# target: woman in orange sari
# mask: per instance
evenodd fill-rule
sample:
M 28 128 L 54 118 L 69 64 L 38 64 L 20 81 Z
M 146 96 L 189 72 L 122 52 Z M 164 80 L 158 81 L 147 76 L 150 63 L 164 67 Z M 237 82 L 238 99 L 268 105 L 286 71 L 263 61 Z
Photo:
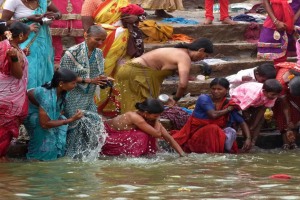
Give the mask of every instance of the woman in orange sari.
M 237 143 L 235 141 L 236 134 L 234 129 L 230 127 L 235 123 L 238 123 L 241 127 L 246 138 L 243 148 L 246 151 L 250 150 L 251 146 L 251 140 L 249 128 L 242 117 L 235 108 L 233 103 L 226 98 L 229 88 L 229 82 L 224 78 L 216 78 L 210 83 L 211 95 L 200 95 L 196 103 L 195 109 L 185 125 L 180 131 L 172 131 L 172 136 L 183 149 L 187 153 L 193 152 L 198 153 L 225 153 L 223 152 L 237 153 L 238 151 Z

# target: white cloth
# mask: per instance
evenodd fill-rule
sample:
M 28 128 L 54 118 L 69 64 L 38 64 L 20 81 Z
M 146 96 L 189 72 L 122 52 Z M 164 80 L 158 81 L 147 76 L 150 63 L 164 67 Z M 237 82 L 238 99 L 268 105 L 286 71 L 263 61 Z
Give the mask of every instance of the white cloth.
M 12 12 L 14 12 L 13 18 L 16 19 L 18 19 L 32 15 L 33 11 L 33 10 L 25 6 L 21 0 L 6 0 L 3 6 L 3 10 L 8 10 Z
M 229 76 L 226 77 L 230 84 L 230 89 L 229 93 L 231 96 L 231 94 L 233 90 L 234 89 L 240 85 L 247 82 L 256 82 L 254 70 L 256 69 L 256 67 L 248 69 L 242 70 L 241 70 L 236 74 Z M 243 77 L 249 77 L 249 80 L 245 81 L 243 81 Z
M 228 151 L 230 151 L 232 147 L 234 142 L 236 139 L 237 135 L 235 129 L 234 129 L 230 127 L 225 127 L 227 128 L 223 129 L 226 136 L 225 143 L 225 149 Z

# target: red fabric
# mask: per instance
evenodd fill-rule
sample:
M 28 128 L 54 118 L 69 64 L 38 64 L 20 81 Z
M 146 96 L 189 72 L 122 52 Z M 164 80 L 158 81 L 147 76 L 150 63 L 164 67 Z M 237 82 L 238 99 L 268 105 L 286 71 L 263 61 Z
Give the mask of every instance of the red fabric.
M 294 17 L 294 13 L 291 7 L 288 3 L 287 0 L 272 0 L 270 1 L 273 12 L 276 18 L 280 21 L 285 23 L 287 28 L 287 32 L 291 33 L 294 29 L 294 23 L 293 19 Z M 264 23 L 264 27 L 270 28 L 272 29 L 276 29 L 276 27 L 271 18 L 268 16 L 265 21 Z
M 139 6 L 140 5 L 134 4 L 129 4 L 128 6 L 120 8 L 120 12 L 123 14 L 136 15 L 140 15 L 144 14 L 144 9 Z
M 131 130 L 127 130 L 119 131 L 115 130 L 108 125 L 109 124 L 105 124 L 105 129 L 108 134 L 108 136 L 102 149 L 101 153 L 105 155 L 113 156 L 117 156 L 122 155 L 138 157 L 139 156 L 151 154 L 155 154 L 157 150 L 156 142 L 156 138 L 153 137 L 137 129 Z
M 6 127 L 0 127 L 0 158 L 6 155 L 8 149 L 10 145 L 10 143 L 13 137 L 13 132 L 8 129 L 10 128 Z
M 227 0 L 221 0 L 219 1 L 220 5 L 220 21 L 222 21 L 227 18 L 229 17 L 228 9 L 229 1 Z M 205 0 L 205 17 L 212 20 L 214 19 L 213 12 L 213 10 L 214 0 Z
M 9 57 L 8 57 L 6 52 L 11 48 L 10 43 L 9 44 L 8 40 L 5 40 L 0 42 L 0 48 L 1 52 L 0 57 L 0 73 L 7 75 L 10 75 L 10 64 L 11 64 L 9 60 L 10 60 Z
M 285 174 L 275 174 L 271 176 L 270 177 L 270 178 L 275 179 L 289 179 L 293 178 L 289 175 Z

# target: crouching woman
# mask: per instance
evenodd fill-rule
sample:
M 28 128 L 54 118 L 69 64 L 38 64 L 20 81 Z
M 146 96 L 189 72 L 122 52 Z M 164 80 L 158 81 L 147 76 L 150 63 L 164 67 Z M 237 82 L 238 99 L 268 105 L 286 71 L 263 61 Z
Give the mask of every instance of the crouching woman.
M 82 111 L 78 111 L 73 116 L 68 119 L 61 114 L 64 107 L 67 92 L 75 88 L 76 85 L 77 75 L 70 70 L 61 68 L 55 72 L 51 82 L 47 83 L 42 86 L 28 91 L 28 96 L 33 108 L 27 119 L 25 125 L 29 133 L 30 137 L 27 156 L 28 159 L 41 160 L 54 160 L 64 155 L 66 143 L 66 136 L 68 124 L 83 117 Z
M 136 157 L 144 155 L 155 154 L 157 150 L 157 138 L 161 137 L 167 141 L 176 151 L 182 157 L 184 153 L 180 146 L 177 143 L 169 134 L 159 121 L 158 119 L 160 115 L 164 110 L 164 106 L 160 101 L 156 99 L 151 99 L 149 98 L 144 101 L 135 105 L 137 111 L 130 111 L 116 117 L 105 122 L 105 128 L 108 134 L 106 141 L 102 149 L 101 154 L 106 155 L 113 156 L 117 156 L 121 155 L 130 156 Z

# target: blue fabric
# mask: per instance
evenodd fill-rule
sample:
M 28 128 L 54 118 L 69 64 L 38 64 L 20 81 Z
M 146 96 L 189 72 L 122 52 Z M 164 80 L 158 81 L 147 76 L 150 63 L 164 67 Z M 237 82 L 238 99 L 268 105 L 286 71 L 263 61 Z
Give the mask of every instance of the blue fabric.
M 202 119 L 209 119 L 207 112 L 211 110 L 215 110 L 215 107 L 211 98 L 209 95 L 204 94 L 199 96 L 196 102 L 196 105 L 192 115 L 197 118 Z
M 200 23 L 194 20 L 189 20 L 184 18 L 180 18 L 176 17 L 178 18 L 165 18 L 160 22 L 171 23 L 175 23 L 184 24 L 188 24 L 193 25 L 198 24 Z
M 252 22 L 257 22 L 256 18 L 253 17 L 249 15 L 245 14 L 241 14 L 239 15 L 238 15 L 232 18 L 234 19 L 231 20 L 235 21 L 239 21 Z
M 65 151 L 66 141 L 66 136 L 68 125 L 63 125 L 58 127 L 47 129 L 43 129 L 40 124 L 38 108 L 35 105 L 35 112 L 30 113 L 25 122 L 25 125 L 30 137 L 27 156 L 28 159 L 47 160 L 54 160 L 64 155 Z M 54 88 L 49 90 L 43 87 L 38 87 L 34 89 L 34 96 L 35 100 L 39 103 L 40 107 L 46 112 L 48 116 L 51 120 L 55 120 L 66 119 L 61 113 L 63 108 L 60 107 L 61 99 L 57 99 L 56 89 Z
M 182 110 L 189 114 L 190 115 L 192 115 L 193 111 L 194 110 L 187 109 L 189 108 L 182 107 Z
M 51 80 L 54 72 L 54 50 L 52 44 L 52 40 L 49 27 L 48 25 L 40 25 L 36 23 L 39 27 L 38 33 L 32 32 L 29 35 L 28 39 L 20 45 L 21 49 L 25 49 L 32 41 L 34 38 L 33 44 L 29 47 L 30 53 L 27 57 L 29 65 L 28 68 L 28 82 L 27 89 L 35 88 Z M 39 0 L 39 7 L 33 11 L 31 15 L 38 14 L 45 14 L 47 11 L 47 0 Z M 34 40 L 35 34 L 38 34 L 36 38 Z M 33 22 L 29 22 L 28 25 L 32 23 Z

